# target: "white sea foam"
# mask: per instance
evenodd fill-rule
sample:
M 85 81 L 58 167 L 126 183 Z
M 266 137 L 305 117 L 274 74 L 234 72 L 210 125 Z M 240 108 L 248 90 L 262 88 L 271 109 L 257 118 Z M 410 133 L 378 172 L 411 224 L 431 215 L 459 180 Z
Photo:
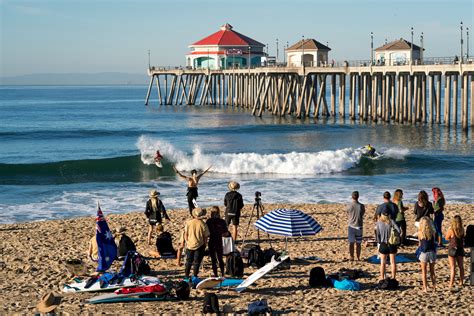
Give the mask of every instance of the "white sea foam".
M 174 148 L 172 144 L 146 136 L 141 136 L 137 142 L 137 146 L 140 150 L 142 162 L 148 165 L 154 163 L 154 154 L 158 148 L 164 157 L 169 161 L 175 164 L 179 170 L 205 169 L 212 165 L 212 172 L 216 173 L 233 174 L 270 174 L 293 175 L 309 175 L 338 173 L 355 167 L 363 155 L 363 151 L 359 149 L 347 148 L 315 152 L 294 152 L 274 154 L 240 153 L 206 153 L 198 146 L 194 147 L 192 154 L 187 154 Z M 408 149 L 390 148 L 385 151 L 385 155 L 389 158 L 396 159 L 403 159 L 408 153 Z

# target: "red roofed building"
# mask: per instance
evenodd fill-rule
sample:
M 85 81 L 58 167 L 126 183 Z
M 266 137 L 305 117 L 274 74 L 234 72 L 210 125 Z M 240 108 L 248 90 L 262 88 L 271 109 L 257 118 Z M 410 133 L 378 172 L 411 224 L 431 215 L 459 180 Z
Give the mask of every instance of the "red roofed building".
M 234 67 L 239 68 L 245 68 L 251 66 L 257 66 L 261 65 L 261 57 L 265 55 L 264 50 L 265 45 L 233 30 L 233 28 L 230 24 L 226 24 L 221 27 L 219 31 L 212 34 L 190 45 L 189 44 L 190 52 L 186 56 L 186 63 L 188 67 L 197 68 L 220 69 L 226 69 Z

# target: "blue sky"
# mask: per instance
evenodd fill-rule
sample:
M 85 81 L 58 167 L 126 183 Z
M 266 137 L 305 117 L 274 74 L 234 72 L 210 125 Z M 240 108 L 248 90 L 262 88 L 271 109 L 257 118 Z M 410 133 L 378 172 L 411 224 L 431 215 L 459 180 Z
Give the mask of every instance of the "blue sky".
M 473 27 L 473 0 L 449 0 L 377 1 L 359 0 L 355 1 L 263 0 L 220 1 L 216 0 L 135 1 L 113 0 L 0 0 L 1 22 L 1 75 L 9 76 L 38 73 L 92 73 L 113 71 L 135 73 L 144 73 L 148 63 L 147 50 L 151 50 L 152 65 L 184 65 L 188 45 L 218 30 L 221 25 L 227 22 L 234 26 L 234 30 L 249 36 L 265 44 L 269 44 L 271 54 L 275 54 L 276 37 L 280 44 L 280 60 L 282 50 L 287 41 L 291 44 L 301 39 L 302 34 L 307 38 L 314 38 L 323 43 L 329 42 L 331 59 L 342 60 L 368 59 L 370 55 L 370 31 L 374 32 L 374 47 L 384 44 L 385 39 L 392 40 L 402 37 L 410 40 L 410 26 L 415 28 L 415 43 L 419 44 L 420 33 L 424 32 L 425 57 L 435 57 L 460 55 L 460 20 L 466 26 Z M 472 39 L 470 53 L 474 55 Z

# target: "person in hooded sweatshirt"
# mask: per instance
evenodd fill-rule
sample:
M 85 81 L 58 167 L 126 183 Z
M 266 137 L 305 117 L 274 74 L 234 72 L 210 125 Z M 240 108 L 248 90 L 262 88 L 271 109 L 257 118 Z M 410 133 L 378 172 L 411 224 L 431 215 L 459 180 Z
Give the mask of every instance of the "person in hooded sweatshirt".
M 230 223 L 232 223 L 231 235 L 234 241 L 236 241 L 238 236 L 238 228 L 241 214 L 241 210 L 244 206 L 242 195 L 238 191 L 240 188 L 240 184 L 234 181 L 230 181 L 228 185 L 230 191 L 226 193 L 224 200 L 224 204 L 226 208 L 225 213 L 225 219 L 226 223 L 230 228 Z

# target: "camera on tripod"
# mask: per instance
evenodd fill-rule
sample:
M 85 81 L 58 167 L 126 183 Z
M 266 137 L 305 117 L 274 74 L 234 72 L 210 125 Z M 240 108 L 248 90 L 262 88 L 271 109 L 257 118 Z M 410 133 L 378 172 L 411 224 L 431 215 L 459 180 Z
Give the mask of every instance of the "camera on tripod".
M 261 201 L 261 192 L 257 191 L 255 193 L 255 202 L 258 203 Z

